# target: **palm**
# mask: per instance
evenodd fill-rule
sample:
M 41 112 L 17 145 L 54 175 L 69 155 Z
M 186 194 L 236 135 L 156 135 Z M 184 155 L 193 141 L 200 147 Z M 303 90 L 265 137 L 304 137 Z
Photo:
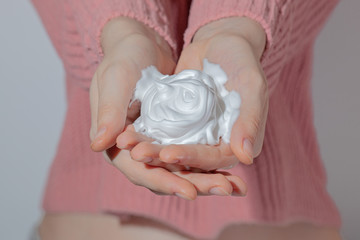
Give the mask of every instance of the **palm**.
M 242 39 L 231 37 L 214 38 L 210 41 L 201 41 L 191 44 L 186 48 L 183 51 L 176 69 L 176 73 L 186 69 L 202 69 L 202 62 L 205 57 L 210 61 L 218 64 L 223 67 L 228 76 L 227 89 L 236 91 L 240 94 L 243 104 L 240 109 L 240 113 L 243 119 L 251 119 L 253 114 L 257 114 L 261 116 L 261 123 L 254 127 L 259 128 L 259 137 L 255 143 L 255 155 L 259 154 L 262 144 L 267 111 L 267 99 L 266 93 L 263 88 L 258 89 L 253 83 L 257 80 L 253 78 L 252 74 L 256 73 L 261 76 L 261 70 L 258 62 L 252 53 L 251 47 Z M 131 150 L 131 154 L 134 159 L 141 161 L 145 161 L 149 164 L 158 166 L 167 167 L 171 170 L 174 164 L 182 166 L 186 166 L 204 170 L 206 171 L 233 166 L 240 162 L 249 163 L 249 157 L 241 151 L 242 141 L 239 136 L 246 127 L 242 121 L 238 121 L 233 128 L 231 136 L 231 143 L 227 144 L 222 142 L 216 146 L 212 146 L 199 144 L 189 145 L 176 145 L 164 146 L 151 144 L 152 140 L 141 136 L 133 131 L 127 131 L 118 137 L 117 142 L 120 147 Z M 256 122 L 250 120 L 245 123 L 251 124 Z M 250 101 L 253 105 L 249 107 L 246 104 Z

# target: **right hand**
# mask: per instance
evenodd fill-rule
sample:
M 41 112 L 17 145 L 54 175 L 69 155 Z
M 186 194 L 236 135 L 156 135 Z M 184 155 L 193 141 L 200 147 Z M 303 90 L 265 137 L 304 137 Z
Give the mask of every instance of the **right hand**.
M 205 195 L 213 194 L 218 195 L 246 195 L 246 185 L 239 177 L 220 172 L 202 173 L 178 170 L 170 171 L 160 167 L 153 167 L 141 162 L 133 161 L 128 150 L 119 150 L 115 145 L 117 136 L 139 116 L 139 104 L 135 104 L 129 109 L 130 101 L 137 82 L 141 76 L 141 70 L 148 66 L 155 65 L 162 74 L 172 74 L 175 68 L 175 62 L 172 56 L 170 48 L 164 40 L 152 30 L 139 22 L 128 18 L 118 18 L 107 23 L 102 32 L 102 45 L 104 53 L 104 58 L 93 77 L 90 89 L 91 121 L 90 137 L 92 142 L 91 147 L 93 151 L 103 152 L 106 160 L 117 168 L 132 182 L 137 185 L 143 186 L 157 193 L 170 195 L 175 194 L 186 199 L 195 199 L 198 194 Z

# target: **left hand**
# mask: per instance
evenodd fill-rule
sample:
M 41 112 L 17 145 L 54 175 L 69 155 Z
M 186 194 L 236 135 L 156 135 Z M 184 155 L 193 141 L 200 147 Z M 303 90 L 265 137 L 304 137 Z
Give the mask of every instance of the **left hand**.
M 228 76 L 228 80 L 225 86 L 229 91 L 234 90 L 240 94 L 242 100 L 239 117 L 234 124 L 231 132 L 230 145 L 220 141 L 220 145 L 212 146 L 200 144 L 186 145 L 163 145 L 151 144 L 152 140 L 144 137 L 130 128 L 119 135 L 116 142 L 119 148 L 131 150 L 131 155 L 134 160 L 158 166 L 163 166 L 170 163 L 205 170 L 212 170 L 232 166 L 240 162 L 247 164 L 251 164 L 254 158 L 260 154 L 264 138 L 266 120 L 268 111 L 268 96 L 267 83 L 260 64 L 260 59 L 264 50 L 266 41 L 265 32 L 259 24 L 247 18 L 234 17 L 219 20 L 206 25 L 199 29 L 195 35 L 192 43 L 183 50 L 175 71 L 177 73 L 185 69 L 193 69 L 202 70 L 202 63 L 204 58 L 221 66 Z

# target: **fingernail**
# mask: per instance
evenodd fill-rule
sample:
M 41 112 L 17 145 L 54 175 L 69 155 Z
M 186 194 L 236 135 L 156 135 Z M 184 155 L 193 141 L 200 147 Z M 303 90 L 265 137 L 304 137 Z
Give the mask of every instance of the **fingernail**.
M 117 148 L 121 149 L 125 149 L 126 147 L 126 145 L 121 145 L 117 144 L 117 146 L 116 144 Z
M 243 150 L 244 152 L 247 156 L 250 162 L 251 165 L 253 162 L 253 147 L 251 143 L 248 139 L 244 139 L 243 144 Z
M 162 160 L 167 163 L 171 163 L 174 164 L 179 162 L 180 160 L 178 157 L 174 158 L 169 154 L 162 154 L 161 156 L 161 160 Z
M 95 136 L 94 140 L 98 140 L 96 139 L 100 137 L 105 133 L 106 130 L 106 127 L 102 127 L 102 128 L 98 130 Z
M 188 200 L 194 200 L 189 197 L 181 193 L 175 193 L 175 195 L 183 199 Z
M 176 164 L 180 162 L 180 160 L 178 159 L 174 159 L 171 161 L 166 161 L 167 163 L 172 164 Z
M 214 187 L 210 189 L 209 192 L 210 194 L 220 196 L 228 196 L 231 194 L 229 193 L 222 188 L 220 187 Z
M 140 161 L 144 163 L 148 163 L 152 161 L 153 159 L 150 157 L 146 157 L 143 159 L 138 161 Z

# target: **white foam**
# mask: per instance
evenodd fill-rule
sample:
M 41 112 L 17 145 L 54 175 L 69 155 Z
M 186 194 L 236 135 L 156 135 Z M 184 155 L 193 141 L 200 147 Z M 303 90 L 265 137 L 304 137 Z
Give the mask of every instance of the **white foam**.
M 204 144 L 215 145 L 219 143 L 220 138 L 229 144 L 232 126 L 239 114 L 241 99 L 239 94 L 234 91 L 228 92 L 224 85 L 227 80 L 226 74 L 218 64 L 213 64 L 204 59 L 203 66 L 203 71 L 193 70 L 185 70 L 175 75 L 162 75 L 153 65 L 143 70 L 141 79 L 137 83 L 132 102 L 136 100 L 141 101 L 141 111 L 140 116 L 134 123 L 135 130 L 154 139 L 158 144 L 194 144 L 199 143 Z

